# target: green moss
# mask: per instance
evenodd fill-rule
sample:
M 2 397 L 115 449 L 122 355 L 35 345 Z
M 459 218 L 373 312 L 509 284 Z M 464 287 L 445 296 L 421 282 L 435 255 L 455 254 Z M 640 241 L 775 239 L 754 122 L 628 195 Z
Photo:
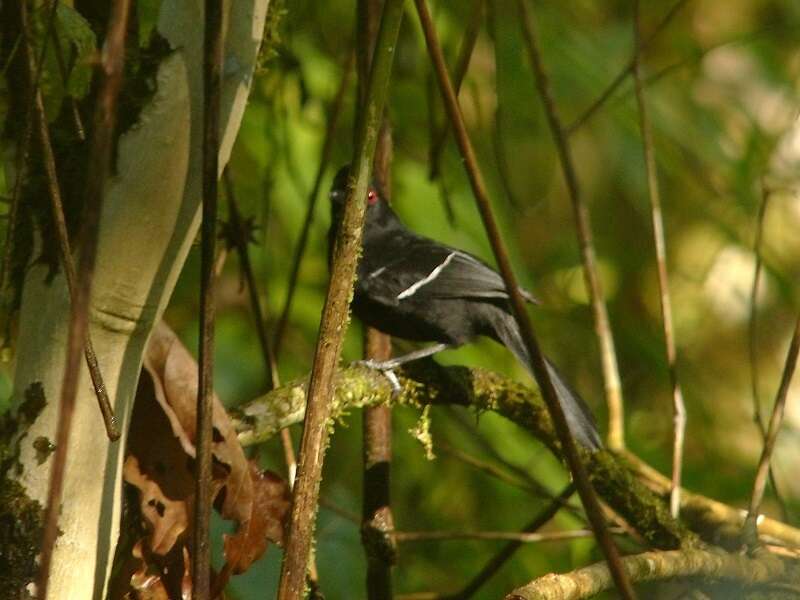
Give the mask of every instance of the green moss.
M 41 540 L 44 510 L 41 505 L 27 496 L 20 484 L 3 476 L 0 480 L 0 566 L 0 590 L 10 595 L 6 597 L 25 598 L 30 597 L 25 590 L 27 585 L 33 581 L 37 571 L 36 558 Z
M 637 531 L 653 546 L 662 549 L 673 549 L 697 546 L 700 542 L 698 537 L 670 515 L 666 502 L 647 488 L 634 474 L 623 458 L 606 450 L 594 452 L 583 450 L 581 454 L 592 484 L 599 495 L 628 522 L 635 525 Z
M 14 478 L 22 470 L 19 461 L 19 447 L 30 426 L 40 414 L 46 403 L 41 383 L 33 383 L 26 389 L 23 401 L 17 411 L 7 413 L 0 418 L 0 566 L 0 590 L 5 593 L 10 591 L 16 599 L 28 597 L 24 589 L 36 576 L 36 560 L 42 535 L 43 509 L 39 502 L 29 498 L 22 487 Z

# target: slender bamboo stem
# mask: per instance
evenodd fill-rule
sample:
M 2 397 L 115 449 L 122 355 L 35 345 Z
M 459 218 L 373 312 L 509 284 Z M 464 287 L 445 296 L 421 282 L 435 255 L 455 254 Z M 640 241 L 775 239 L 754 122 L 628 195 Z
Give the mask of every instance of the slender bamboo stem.
M 42 144 L 49 148 L 42 148 L 43 160 L 47 163 L 52 162 L 52 179 L 48 172 L 48 165 L 45 170 L 47 178 L 52 218 L 59 248 L 59 257 L 64 273 L 71 302 L 75 303 L 81 291 L 68 233 L 57 175 L 55 157 L 53 152 L 39 83 L 50 36 L 46 35 L 35 67 L 30 63 L 32 57 L 29 33 L 23 32 L 22 55 L 27 63 L 26 67 L 32 75 L 28 76 L 31 99 L 17 161 L 17 176 L 14 187 L 8 226 L 9 235 L 7 239 L 2 272 L 0 276 L 0 290 L 3 289 L 5 276 L 10 265 L 13 235 L 26 171 L 32 131 L 36 129 Z M 108 438 L 113 441 L 119 440 L 120 432 L 100 369 L 88 327 L 84 327 L 83 352 Z M 58 2 L 53 1 L 48 28 L 55 32 L 54 24 Z M 109 88 L 104 87 L 98 95 L 98 107 L 109 92 Z M 87 187 L 87 199 L 90 193 L 97 197 L 97 182 L 88 182 L 95 188 L 90 191 Z M 87 220 L 95 219 L 89 208 L 94 199 L 87 201 Z M 92 151 L 97 156 L 98 141 L 96 135 L 92 142 Z M 98 164 L 91 168 L 90 174 L 99 172 Z M 110 143 L 110 136 L 108 140 L 100 140 L 102 144 Z M 93 225 L 89 224 L 83 227 L 90 231 Z M 115 99 L 118 91 L 110 90 Z M 105 64 L 114 57 L 106 56 Z M 116 81 L 112 81 L 112 87 L 120 85 Z
M 80 373 L 80 362 L 82 353 L 88 360 L 87 348 L 94 355 L 88 342 L 88 319 L 103 193 L 112 154 L 112 144 L 116 118 L 116 102 L 121 86 L 125 53 L 125 41 L 130 4 L 129 0 L 115 0 L 111 6 L 102 61 L 100 63 L 98 95 L 96 99 L 91 146 L 89 152 L 87 180 L 79 266 L 77 272 L 72 274 L 70 317 L 65 365 L 60 400 L 60 413 L 56 435 L 56 448 L 51 469 L 41 555 L 38 592 L 42 598 L 47 598 L 51 561 L 57 533 L 67 455 Z M 49 189 L 59 233 L 62 262 L 69 271 L 72 260 L 67 237 L 55 160 L 50 142 L 48 128 L 41 92 L 38 88 L 35 92 L 35 108 Z M 97 381 L 92 374 L 96 389 L 105 390 L 101 380 Z M 113 423 L 113 413 L 103 413 L 107 423 Z M 23 44 L 28 45 L 27 30 Z
M 565 128 L 565 133 L 569 136 L 591 119 L 595 114 L 609 99 L 634 69 L 638 53 L 645 51 L 655 39 L 670 23 L 680 11 L 688 2 L 688 0 L 677 0 L 657 25 L 651 34 L 643 40 L 640 48 L 635 49 L 635 54 L 592 104 L 571 124 Z
M 201 268 L 198 393 L 196 421 L 195 502 L 192 565 L 192 596 L 199 600 L 210 600 L 211 556 L 209 534 L 212 499 L 212 453 L 214 334 L 216 277 L 214 273 L 219 168 L 219 135 L 222 61 L 223 57 L 223 5 L 221 0 L 205 0 L 203 83 L 204 96 L 203 109 L 203 128 L 202 169 L 203 190 L 202 209 Z
M 567 137 L 562 126 L 550 85 L 542 60 L 533 17 L 524 0 L 517 0 L 521 25 L 538 89 L 543 103 L 547 119 L 556 147 L 572 205 L 586 286 L 589 294 L 600 351 L 609 418 L 608 444 L 613 449 L 621 449 L 625 447 L 624 430 L 624 407 L 614 341 L 611 329 L 601 283 L 599 279 L 588 206 L 581 195 L 576 171 Z
M 500 569 L 528 539 L 512 539 L 493 557 L 487 563 L 460 591 L 447 597 L 451 600 L 466 600 L 474 596 L 477 591 Z M 523 529 L 523 535 L 536 535 L 535 532 L 551 520 L 575 492 L 575 485 L 571 483 L 546 507 L 532 519 L 530 523 Z
M 753 279 L 750 296 L 748 331 L 748 348 L 753 408 L 753 417 L 763 441 L 766 439 L 766 429 L 761 410 L 761 404 L 759 388 L 758 349 L 758 291 L 760 287 L 763 260 L 761 248 L 762 244 L 764 222 L 768 208 L 771 193 L 762 178 L 761 185 L 761 200 L 756 221 L 756 231 L 753 250 L 755 257 Z M 788 521 L 789 517 L 786 503 L 777 484 L 774 470 L 770 464 L 769 471 L 769 480 L 776 500 L 780 508 L 783 520 Z
M 307 407 L 287 539 L 282 566 L 278 594 L 279 600 L 296 600 L 302 596 L 316 517 L 321 472 L 327 440 L 334 372 L 341 350 L 353 284 L 365 213 L 365 201 L 375 149 L 387 96 L 392 65 L 403 12 L 403 0 L 386 0 L 376 44 L 375 58 L 370 73 L 365 109 L 361 112 L 351 169 L 352 180 L 333 257 L 330 282 L 321 321 L 318 342 L 307 395 Z
M 445 104 L 482 219 L 509 296 L 511 305 L 527 349 L 532 359 L 532 366 L 553 423 L 588 516 L 599 543 L 608 561 L 618 588 L 624 599 L 634 598 L 634 592 L 621 565 L 619 554 L 607 528 L 599 503 L 583 466 L 547 369 L 545 361 L 538 344 L 505 247 L 493 213 L 480 169 L 459 108 L 458 101 L 448 75 L 443 56 L 425 0 L 414 0 L 425 37 L 430 57 L 434 65 Z
M 343 69 L 340 83 L 329 112 L 328 121 L 317 170 L 312 188 L 307 200 L 307 208 L 302 227 L 293 259 L 287 289 L 287 295 L 275 328 L 273 345 L 276 359 L 279 357 L 298 281 L 300 268 L 305 252 L 322 181 L 331 157 L 336 130 L 353 69 L 355 55 L 350 53 Z
M 746 542 L 752 547 L 757 545 L 758 539 L 758 520 L 760 508 L 763 498 L 767 480 L 770 462 L 785 411 L 786 399 L 789 387 L 795 371 L 800 350 L 800 315 L 798 315 L 790 345 L 780 384 L 769 423 L 753 486 L 753 490 L 748 512 L 743 527 L 743 531 Z
M 453 83 L 456 95 L 458 95 L 467 72 L 480 30 L 484 15 L 484 5 L 487 0 L 474 0 L 471 12 L 464 31 L 455 66 L 453 70 Z M 442 126 L 434 130 L 430 154 L 430 164 L 429 177 L 432 180 L 440 176 L 442 152 L 450 129 L 449 121 L 445 120 Z
M 651 217 L 655 250 L 663 328 L 669 374 L 672 391 L 673 427 L 673 447 L 670 504 L 671 515 L 677 518 L 680 507 L 680 493 L 684 443 L 686 423 L 686 411 L 676 365 L 676 346 L 673 322 L 667 262 L 665 236 L 652 130 L 648 116 L 639 60 L 642 53 L 640 6 L 639 0 L 635 0 L 633 22 L 635 46 L 633 75 L 640 120 L 644 157 L 651 211 Z
M 478 540 L 489 541 L 505 540 L 514 542 L 517 546 L 528 543 L 536 543 L 550 541 L 559 541 L 588 538 L 594 535 L 592 531 L 587 529 L 557 531 L 544 533 L 526 532 L 480 531 L 393 531 L 391 535 L 397 542 L 404 543 L 438 541 Z M 612 531 L 617 534 L 623 534 L 624 530 L 617 528 Z

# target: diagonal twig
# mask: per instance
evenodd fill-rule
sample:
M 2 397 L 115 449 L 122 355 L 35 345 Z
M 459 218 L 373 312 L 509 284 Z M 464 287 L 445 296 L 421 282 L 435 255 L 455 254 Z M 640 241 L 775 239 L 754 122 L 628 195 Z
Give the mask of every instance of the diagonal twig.
M 489 9 L 488 13 L 489 29 L 494 45 L 495 93 L 496 103 L 494 114 L 494 122 L 491 134 L 493 151 L 500 178 L 505 194 L 513 208 L 519 209 L 520 205 L 512 188 L 512 175 L 509 165 L 505 139 L 505 129 L 502 125 L 506 111 L 499 81 L 502 77 L 503 66 L 497 42 L 502 34 L 499 28 L 498 8 L 497 0 L 493 0 L 488 5 Z
M 585 529 L 578 530 L 556 531 L 544 533 L 528 532 L 480 531 L 394 531 L 390 534 L 396 541 L 401 543 L 435 541 L 474 540 L 492 541 L 507 540 L 518 545 L 551 541 L 561 541 L 593 537 L 593 531 Z M 623 529 L 615 529 L 612 533 L 619 534 L 624 533 Z
M 425 0 L 414 0 L 416 5 L 431 60 L 435 67 L 438 81 L 478 208 L 509 296 L 511 306 L 526 348 L 530 356 L 535 377 L 539 385 L 569 466 L 596 537 L 607 559 L 622 597 L 628 599 L 636 597 L 620 562 L 618 551 L 609 533 L 598 501 L 582 463 L 548 372 L 546 364 L 538 344 L 514 273 L 494 216 L 483 179 L 445 64 L 444 59 Z
M 69 71 L 63 55 L 63 51 L 57 29 L 54 26 L 51 30 L 53 44 L 58 67 L 64 87 L 66 91 L 69 81 Z M 85 131 L 79 109 L 77 99 L 68 93 L 67 97 L 69 102 L 77 138 L 82 141 L 85 140 Z
M 298 465 L 298 474 L 293 493 L 293 499 L 277 597 L 281 600 L 296 600 L 302 597 L 315 522 L 322 465 L 328 434 L 328 422 L 335 369 L 341 350 L 360 245 L 366 205 L 365 199 L 380 125 L 388 93 L 388 87 L 404 6 L 402 0 L 386 0 L 376 43 L 376 48 L 367 88 L 366 108 L 361 112 L 351 169 L 352 177 L 331 266 L 331 277 L 321 320 L 317 345 L 307 396 L 307 407 Z
M 474 0 L 461 43 L 452 78 L 456 95 L 458 95 L 467 72 L 480 30 L 484 14 L 484 5 L 487 0 Z M 432 181 L 440 176 L 442 152 L 450 129 L 449 121 L 445 120 L 442 126 L 433 131 L 430 155 L 430 164 L 429 177 Z M 452 208 L 448 209 L 452 213 Z
M 280 385 L 280 378 L 275 355 L 269 337 L 263 312 L 259 298 L 258 289 L 253 271 L 248 249 L 249 235 L 244 221 L 241 216 L 235 194 L 233 182 L 227 167 L 223 174 L 224 183 L 229 207 L 229 218 L 232 231 L 232 241 L 236 248 L 241 268 L 245 276 L 251 307 L 265 367 L 266 387 L 268 391 Z M 281 431 L 281 439 L 290 487 L 294 482 L 296 471 L 296 461 L 291 433 L 287 428 Z
M 748 512 L 743 527 L 743 532 L 746 542 L 752 547 L 756 546 L 758 541 L 758 528 L 759 512 L 765 489 L 770 462 L 784 414 L 788 389 L 795 371 L 800 350 L 800 314 L 796 321 L 780 384 L 769 423 L 753 486 L 753 490 Z
M 300 267 L 305 252 L 322 181 L 331 157 L 335 136 L 336 129 L 353 68 L 355 55 L 350 52 L 343 70 L 339 86 L 329 112 L 328 121 L 318 166 L 311 192 L 308 197 L 306 213 L 291 266 L 286 298 L 275 328 L 273 339 L 274 351 L 276 358 L 280 356 L 280 352 L 298 281 Z
M 748 348 L 750 369 L 753 409 L 753 417 L 764 442 L 767 434 L 761 411 L 759 388 L 757 329 L 757 296 L 760 285 L 763 261 L 761 249 L 762 243 L 764 222 L 769 204 L 771 193 L 762 177 L 761 186 L 761 198 L 756 223 L 756 230 L 753 250 L 755 257 L 753 279 L 750 296 L 748 330 Z M 778 487 L 773 468 L 770 464 L 769 471 L 769 479 L 776 499 L 780 507 L 784 521 L 788 521 L 787 507 Z
M 624 410 L 619 373 L 614 342 L 600 280 L 598 275 L 588 207 L 581 194 L 568 140 L 563 129 L 542 60 L 533 19 L 524 0 L 517 0 L 522 30 L 535 76 L 536 84 L 543 103 L 547 119 L 557 150 L 572 205 L 583 267 L 585 283 L 589 294 L 600 351 L 605 389 L 609 413 L 609 423 L 608 444 L 613 449 L 624 448 Z
M 70 299 L 74 304 L 78 288 L 77 275 L 67 228 L 49 132 L 39 83 L 50 36 L 45 37 L 36 66 L 31 65 L 32 55 L 29 33 L 25 31 L 21 34 L 23 59 L 27 64 L 30 98 L 16 166 L 17 174 L 14 186 L 9 215 L 8 234 L 0 277 L 0 291 L 4 291 L 6 276 L 10 267 L 13 237 L 27 166 L 33 129 L 36 129 L 41 143 L 53 221 L 59 248 L 60 259 L 67 284 Z M 88 329 L 86 327 L 83 352 L 107 435 L 112 442 L 120 438 L 119 428 L 114 415 Z M 49 18 L 48 29 L 55 31 L 54 25 L 58 3 L 54 0 Z
M 448 600 L 466 600 L 474 596 L 477 591 L 504 565 L 523 544 L 523 540 L 511 540 L 493 557 L 483 567 L 460 591 L 448 596 Z M 553 501 L 532 519 L 522 531 L 526 534 L 532 534 L 549 522 L 575 492 L 575 486 L 572 482 L 564 488 Z
M 641 46 L 635 50 L 635 54 L 626 65 L 599 96 L 574 122 L 564 129 L 567 136 L 572 134 L 590 120 L 595 113 L 603 106 L 625 79 L 634 70 L 637 59 L 637 54 L 645 51 L 654 40 L 670 23 L 688 1 L 689 0 L 676 0 L 676 1 L 650 34 L 642 42 Z
M 676 348 L 667 265 L 666 246 L 652 130 L 647 111 L 639 59 L 642 53 L 640 6 L 639 0 L 635 0 L 633 23 L 635 47 L 633 75 L 639 114 L 648 189 L 651 208 L 651 217 L 656 258 L 662 320 L 668 367 L 673 399 L 673 446 L 670 509 L 674 518 L 678 516 L 680 505 L 680 492 L 686 419 L 686 412 L 681 387 L 677 376 L 676 357 Z
M 198 361 L 199 365 L 196 422 L 195 499 L 192 564 L 192 597 L 204 599 L 210 598 L 211 584 L 210 520 L 212 501 L 212 453 L 214 334 L 216 276 L 214 270 L 216 247 L 216 229 L 219 167 L 219 140 L 221 81 L 223 53 L 223 0 L 205 0 L 203 55 L 202 213 L 200 311 Z
M 272 347 L 270 343 L 263 312 L 259 299 L 258 289 L 256 283 L 248 250 L 249 236 L 245 223 L 241 215 L 234 191 L 234 187 L 229 168 L 225 168 L 223 175 L 225 194 L 228 202 L 229 216 L 233 243 L 236 249 L 240 264 L 248 289 L 249 297 L 257 334 L 265 366 L 266 384 L 267 392 L 280 384 L 276 361 Z
M 47 597 L 52 552 L 58 532 L 58 523 L 69 440 L 77 392 L 81 354 L 87 357 L 88 317 L 97 246 L 98 231 L 104 187 L 109 170 L 116 119 L 117 98 L 121 87 L 125 54 L 125 41 L 130 4 L 129 0 L 116 0 L 111 6 L 102 60 L 99 65 L 99 83 L 94 115 L 91 146 L 89 150 L 84 216 L 80 245 L 80 262 L 77 275 L 73 274 L 67 348 L 60 400 L 60 413 L 56 435 L 56 448 L 52 465 L 43 533 L 38 592 L 43 597 Z M 49 188 L 56 215 L 63 259 L 67 272 L 71 261 L 63 217 L 56 168 L 42 98 L 41 91 L 36 89 L 35 108 Z M 96 390 L 99 385 L 92 375 Z M 27 30 L 23 44 L 27 46 Z M 105 415 L 108 421 L 114 415 Z

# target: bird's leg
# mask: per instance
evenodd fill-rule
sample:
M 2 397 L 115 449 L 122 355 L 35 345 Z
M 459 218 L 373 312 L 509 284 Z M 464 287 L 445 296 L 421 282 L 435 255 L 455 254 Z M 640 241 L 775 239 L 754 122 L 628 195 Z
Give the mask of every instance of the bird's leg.
M 394 397 L 401 389 L 398 378 L 393 370 L 404 364 L 427 357 L 431 356 L 439 352 L 456 346 L 450 344 L 438 343 L 431 346 L 414 351 L 398 357 L 383 361 L 378 361 L 370 359 L 359 361 L 357 363 L 372 369 L 380 370 L 389 381 L 392 388 L 392 393 Z
M 362 361 L 358 363 L 370 368 L 386 372 L 390 371 L 404 364 L 430 356 L 447 349 L 455 347 L 454 345 L 443 343 L 439 343 L 385 361 L 376 361 L 371 359 Z

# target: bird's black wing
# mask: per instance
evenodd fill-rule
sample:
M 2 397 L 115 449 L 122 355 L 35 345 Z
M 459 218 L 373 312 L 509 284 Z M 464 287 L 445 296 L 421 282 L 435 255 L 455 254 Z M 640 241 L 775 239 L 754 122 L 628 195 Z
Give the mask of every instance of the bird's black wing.
M 484 262 L 468 253 L 438 243 L 429 239 L 415 236 L 411 238 L 404 236 L 383 248 L 381 263 L 371 260 L 378 253 L 365 253 L 365 261 L 359 270 L 359 285 L 372 296 L 390 304 L 397 304 L 412 298 L 418 301 L 433 299 L 464 298 L 509 299 L 502 277 Z M 525 298 L 532 302 L 536 301 L 528 292 L 521 290 Z

